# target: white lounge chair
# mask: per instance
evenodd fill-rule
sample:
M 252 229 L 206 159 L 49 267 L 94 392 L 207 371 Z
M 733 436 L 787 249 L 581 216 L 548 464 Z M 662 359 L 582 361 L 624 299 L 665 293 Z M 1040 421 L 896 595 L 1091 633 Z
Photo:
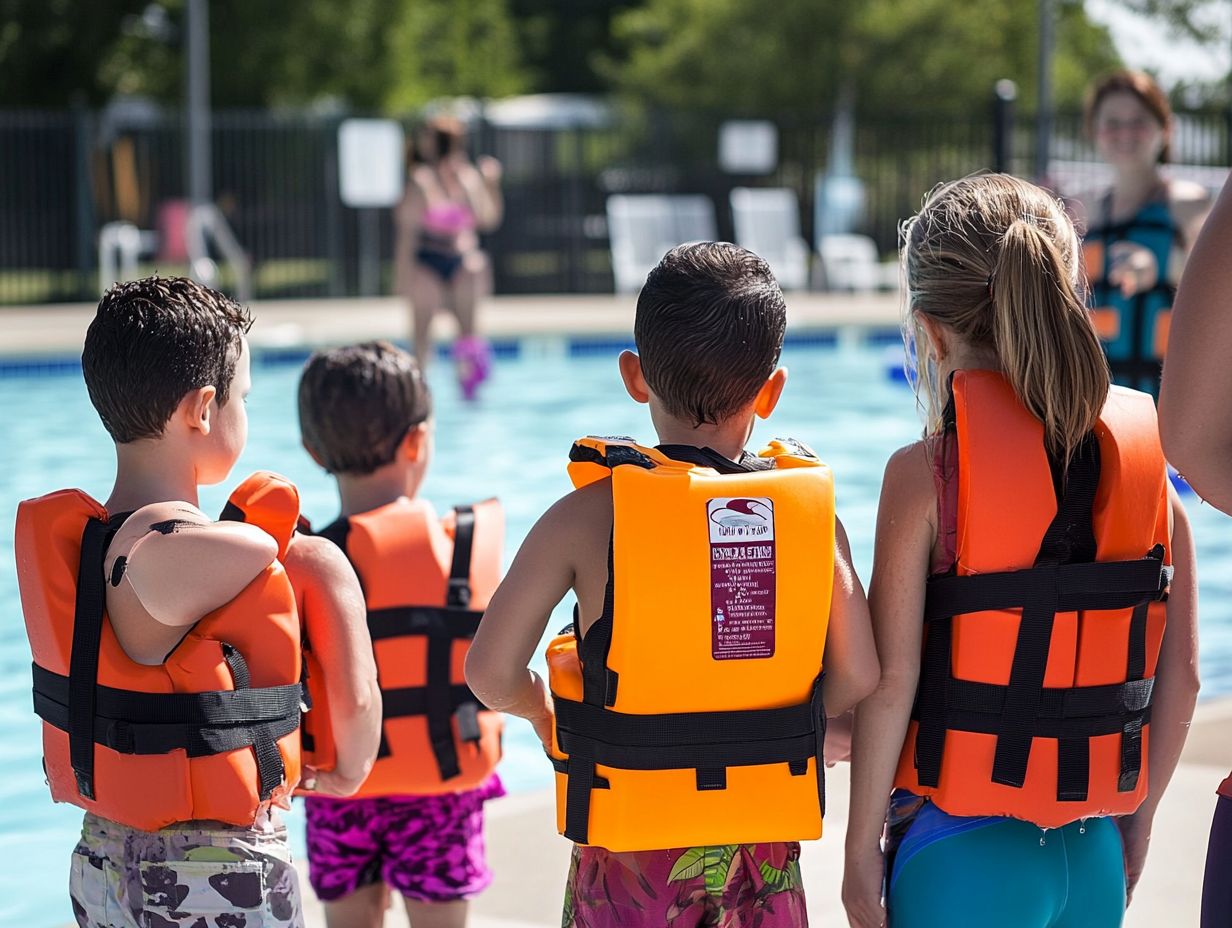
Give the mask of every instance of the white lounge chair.
M 809 248 L 800 233 L 799 205 L 795 191 L 788 188 L 734 188 L 730 196 L 735 234 L 737 243 L 761 256 L 770 266 L 781 288 L 785 290 L 797 290 L 807 288 L 809 276 Z
M 717 235 L 713 204 L 707 197 L 699 195 L 612 195 L 607 198 L 606 207 L 613 273 L 616 291 L 622 293 L 636 293 L 644 283 L 647 275 L 658 263 L 665 252 L 676 245 L 691 241 L 713 240 Z
M 819 240 L 818 249 L 827 289 L 860 292 L 870 292 L 882 289 L 896 289 L 899 282 L 899 272 L 896 262 L 881 262 L 875 241 L 868 236 L 854 234 L 826 235 Z

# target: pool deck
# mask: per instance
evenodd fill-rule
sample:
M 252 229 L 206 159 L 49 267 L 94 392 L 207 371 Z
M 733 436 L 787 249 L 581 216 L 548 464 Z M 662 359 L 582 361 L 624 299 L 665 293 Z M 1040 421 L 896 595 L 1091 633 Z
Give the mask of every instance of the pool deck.
M 375 338 L 406 339 L 410 325 L 404 301 L 393 297 L 340 300 L 259 301 L 251 305 L 256 321 L 250 337 L 255 349 L 266 350 L 333 345 Z M 629 295 L 568 295 L 499 296 L 485 302 L 480 319 L 482 331 L 494 340 L 514 340 L 522 337 L 631 338 L 636 297 Z M 94 304 L 59 304 L 27 307 L 0 307 L 0 356 L 63 357 L 79 355 L 84 334 L 94 312 Z M 899 323 L 900 301 L 897 292 L 864 295 L 809 293 L 787 294 L 789 331 L 796 333 L 855 331 L 868 328 L 893 329 Z M 437 340 L 447 339 L 454 330 L 452 318 L 440 313 L 435 321 L 433 333 Z
M 1157 814 L 1150 857 L 1125 921 L 1127 928 L 1198 925 L 1206 842 L 1218 786 L 1232 764 L 1229 733 L 1232 728 L 1232 697 L 1200 704 L 1181 763 Z M 549 790 L 513 796 L 488 804 L 488 857 L 495 875 L 494 884 L 473 903 L 469 928 L 526 928 L 559 925 L 564 878 L 567 873 L 570 843 L 555 833 L 554 799 Z M 810 921 L 815 926 L 847 925 L 839 897 L 849 789 L 849 766 L 841 763 L 827 772 L 829 811 L 824 839 L 804 844 L 801 860 L 806 884 Z M 303 872 L 309 928 L 324 928 L 324 920 Z M 407 924 L 402 913 L 392 913 L 385 921 L 391 928 Z

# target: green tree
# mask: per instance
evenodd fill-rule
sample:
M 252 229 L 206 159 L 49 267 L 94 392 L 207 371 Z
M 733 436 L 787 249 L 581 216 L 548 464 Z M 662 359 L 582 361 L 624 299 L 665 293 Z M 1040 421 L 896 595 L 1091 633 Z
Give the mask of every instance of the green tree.
M 1035 0 L 990 0 L 979 5 L 977 16 L 970 6 L 943 0 L 870 0 L 856 5 L 845 0 L 781 0 L 774 4 L 751 4 L 741 0 L 649 0 L 645 7 L 625 13 L 616 22 L 617 35 L 627 48 L 627 63 L 608 67 L 615 84 L 638 98 L 669 105 L 690 104 L 750 112 L 811 115 L 831 109 L 841 88 L 853 88 L 858 111 L 900 113 L 916 110 L 964 112 L 987 104 L 994 81 L 1006 76 L 1019 82 L 1025 107 L 1033 106 L 1037 44 Z M 1115 65 L 1118 59 L 1107 30 L 1087 19 L 1080 5 L 1070 3 L 1059 10 L 1056 95 L 1061 104 L 1076 103 L 1089 76 Z
M 530 88 L 521 66 L 514 23 L 505 0 L 303 0 L 292 4 L 254 3 L 249 0 L 209 0 L 212 103 L 219 107 L 252 107 L 308 104 L 334 98 L 361 110 L 404 109 L 440 95 L 504 96 Z M 65 105 L 76 93 L 97 104 L 116 93 L 141 95 L 176 106 L 183 96 L 183 27 L 187 0 L 161 0 L 173 33 L 169 38 L 144 34 L 136 22 L 146 0 L 0 0 L 0 13 L 7 14 L 0 26 L 0 66 L 7 77 L 0 89 L 0 103 Z
M 510 0 L 509 7 L 515 23 L 522 59 L 535 89 L 540 92 L 566 92 L 583 93 L 602 92 L 610 89 L 604 74 L 595 66 L 600 60 L 614 58 L 619 52 L 612 33 L 612 22 L 618 14 L 641 5 L 644 0 L 570 0 L 566 5 L 557 0 Z
M 415 107 L 435 97 L 459 95 L 501 97 L 529 90 L 529 82 L 521 66 L 514 25 L 505 0 L 403 0 L 399 16 L 389 28 L 386 50 L 391 78 L 384 100 L 388 109 L 399 110 Z
M 120 37 L 125 17 L 137 14 L 145 4 L 140 0 L 0 0 L 0 106 L 64 106 L 76 100 L 92 104 L 102 103 L 113 90 L 100 73 L 100 52 Z

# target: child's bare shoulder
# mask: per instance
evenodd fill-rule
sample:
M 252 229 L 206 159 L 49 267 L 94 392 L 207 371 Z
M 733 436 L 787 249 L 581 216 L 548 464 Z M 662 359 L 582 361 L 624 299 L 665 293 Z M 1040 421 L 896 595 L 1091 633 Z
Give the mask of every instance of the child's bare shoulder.
M 883 504 L 909 515 L 912 510 L 919 509 L 926 518 L 935 506 L 936 490 L 933 471 L 936 443 L 926 438 L 898 449 L 888 460 L 883 478 L 882 495 Z
M 535 527 L 535 534 L 549 535 L 565 544 L 578 544 L 592 538 L 602 538 L 605 544 L 611 530 L 613 510 L 610 479 L 605 478 L 572 491 L 559 499 L 544 514 Z

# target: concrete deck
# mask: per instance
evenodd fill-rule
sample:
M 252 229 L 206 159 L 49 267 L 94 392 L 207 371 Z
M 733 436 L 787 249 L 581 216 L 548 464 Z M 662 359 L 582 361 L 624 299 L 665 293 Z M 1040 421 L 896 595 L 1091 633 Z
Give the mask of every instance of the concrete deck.
M 250 337 L 254 348 L 318 347 L 377 338 L 407 338 L 410 322 L 405 302 L 393 297 L 345 300 L 268 301 L 251 304 L 256 321 Z M 528 336 L 631 336 L 636 297 L 625 295 L 538 295 L 496 297 L 484 303 L 480 327 L 489 337 L 498 339 Z M 95 309 L 94 304 L 64 304 L 28 307 L 0 307 L 0 355 L 62 356 L 79 353 L 84 335 Z M 857 327 L 893 327 L 899 323 L 900 301 L 897 292 L 868 295 L 793 293 L 787 295 L 789 324 L 793 331 L 838 330 Z M 452 318 L 440 313 L 435 321 L 434 336 L 441 340 L 453 333 Z
M 1181 763 L 1157 814 L 1148 864 L 1124 923 L 1129 928 L 1196 926 L 1199 920 L 1200 896 L 1208 832 L 1216 799 L 1215 790 L 1232 764 L 1232 698 L 1200 705 Z M 471 928 L 524 928 L 559 925 L 564 880 L 567 873 L 570 843 L 556 834 L 552 794 L 546 791 L 512 796 L 487 805 L 488 857 L 495 875 L 494 884 L 472 904 Z M 827 772 L 828 814 L 824 839 L 804 844 L 801 861 L 806 883 L 810 921 L 815 926 L 847 925 L 839 896 L 849 788 L 849 766 L 841 763 Z M 305 873 L 304 885 L 309 928 L 324 928 L 324 918 L 308 887 Z M 406 925 L 398 903 L 385 920 L 390 928 Z

